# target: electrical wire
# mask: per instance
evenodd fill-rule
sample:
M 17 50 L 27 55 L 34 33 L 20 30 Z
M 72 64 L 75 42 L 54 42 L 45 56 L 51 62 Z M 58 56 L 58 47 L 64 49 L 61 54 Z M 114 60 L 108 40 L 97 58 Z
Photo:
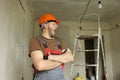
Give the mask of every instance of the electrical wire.
M 84 10 L 82 16 L 79 17 L 80 21 L 80 23 L 81 23 L 84 16 L 87 12 L 89 4 L 90 4 L 91 0 L 88 0 L 88 1 L 87 5 L 86 5 Z

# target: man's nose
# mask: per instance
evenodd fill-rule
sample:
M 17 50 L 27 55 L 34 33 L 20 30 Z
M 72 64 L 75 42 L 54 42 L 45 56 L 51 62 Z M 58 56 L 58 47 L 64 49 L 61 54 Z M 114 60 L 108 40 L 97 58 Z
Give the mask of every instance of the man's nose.
M 59 28 L 58 24 L 56 24 L 56 28 Z

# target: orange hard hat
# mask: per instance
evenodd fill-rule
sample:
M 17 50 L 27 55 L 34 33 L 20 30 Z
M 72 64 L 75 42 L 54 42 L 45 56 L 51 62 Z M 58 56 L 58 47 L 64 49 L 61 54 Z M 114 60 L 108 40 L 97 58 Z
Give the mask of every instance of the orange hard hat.
M 41 24 L 45 22 L 52 21 L 56 22 L 58 24 L 60 21 L 55 18 L 54 15 L 53 15 L 49 13 L 43 15 L 39 18 L 38 23 L 39 27 Z

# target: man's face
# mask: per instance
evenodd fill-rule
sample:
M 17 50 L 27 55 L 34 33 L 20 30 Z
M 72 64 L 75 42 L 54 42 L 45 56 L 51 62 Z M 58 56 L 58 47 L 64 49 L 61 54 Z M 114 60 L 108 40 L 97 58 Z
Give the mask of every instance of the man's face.
M 56 22 L 50 22 L 48 23 L 48 27 L 49 35 L 52 37 L 54 37 L 55 34 L 59 26 L 58 26 Z

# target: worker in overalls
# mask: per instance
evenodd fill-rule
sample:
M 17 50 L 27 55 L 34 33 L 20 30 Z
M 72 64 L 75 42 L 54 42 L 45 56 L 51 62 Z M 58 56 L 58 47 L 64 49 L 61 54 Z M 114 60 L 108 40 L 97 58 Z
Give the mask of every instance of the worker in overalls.
M 42 34 L 37 38 L 33 38 L 30 42 L 30 56 L 32 60 L 35 72 L 34 74 L 35 76 L 34 75 L 34 80 L 64 80 L 63 72 L 64 64 L 65 63 L 67 63 L 73 61 L 73 56 L 71 51 L 65 44 L 62 39 L 61 39 L 57 37 L 55 37 L 55 34 L 58 28 L 59 28 L 58 24 L 60 21 L 55 18 L 52 14 L 45 14 L 41 16 L 38 22 L 38 24 L 40 27 L 42 31 Z

